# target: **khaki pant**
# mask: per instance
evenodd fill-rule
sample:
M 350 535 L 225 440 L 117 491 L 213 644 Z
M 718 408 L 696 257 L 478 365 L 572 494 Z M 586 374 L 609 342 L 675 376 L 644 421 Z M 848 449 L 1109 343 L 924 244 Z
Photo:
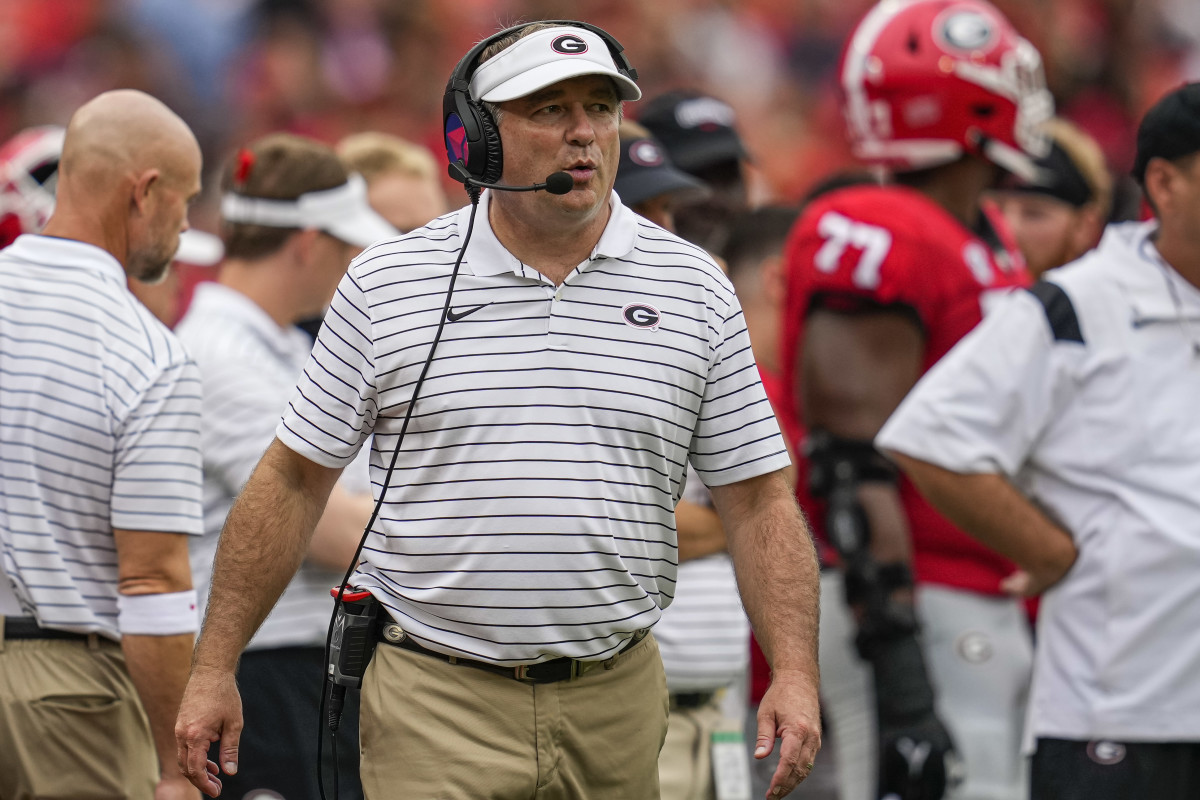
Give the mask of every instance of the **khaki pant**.
M 711 747 L 713 734 L 722 726 L 724 716 L 719 697 L 715 698 L 701 707 L 671 710 L 666 739 L 659 758 L 659 771 L 662 800 L 711 800 L 716 796 L 712 771 Z
M 360 726 L 362 784 L 367 799 L 418 798 L 430 800 L 659 800 L 657 759 L 665 734 L 668 702 L 662 665 L 654 638 L 648 635 L 641 643 L 577 680 L 531 685 L 485 671 L 380 644 L 364 678 Z
M 126 668 L 120 645 L 97 637 L 90 642 L 57 640 L 4 640 L 0 632 L 0 800 L 117 800 L 150 800 L 159 776 L 157 758 L 147 721 Z

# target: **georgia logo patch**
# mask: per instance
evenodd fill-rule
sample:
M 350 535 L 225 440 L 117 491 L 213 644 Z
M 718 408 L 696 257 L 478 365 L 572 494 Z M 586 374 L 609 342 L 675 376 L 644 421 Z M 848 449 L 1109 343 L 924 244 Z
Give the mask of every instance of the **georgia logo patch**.
M 986 634 L 979 632 L 967 632 L 958 638 L 955 644 L 955 649 L 959 657 L 968 663 L 975 664 L 981 664 L 991 659 L 994 651 L 991 641 Z
M 632 303 L 625 306 L 622 310 L 622 316 L 625 323 L 631 327 L 642 329 L 657 329 L 661 320 L 661 312 L 651 305 L 643 303 Z
M 565 34 L 554 39 L 551 45 L 551 49 L 555 52 L 565 55 L 578 55 L 587 52 L 588 46 L 585 40 L 573 34 Z
M 965 52 L 987 52 L 998 42 L 996 27 L 991 19 L 985 14 L 973 9 L 951 8 L 934 23 L 935 34 L 942 43 L 954 49 Z
M 633 142 L 629 148 L 629 159 L 642 167 L 655 167 L 664 164 L 664 159 L 657 145 L 652 141 L 647 139 Z
M 1117 742 L 1102 740 L 1089 741 L 1086 750 L 1088 757 L 1094 762 L 1103 766 L 1111 766 L 1119 763 L 1124 760 L 1127 752 L 1125 745 Z

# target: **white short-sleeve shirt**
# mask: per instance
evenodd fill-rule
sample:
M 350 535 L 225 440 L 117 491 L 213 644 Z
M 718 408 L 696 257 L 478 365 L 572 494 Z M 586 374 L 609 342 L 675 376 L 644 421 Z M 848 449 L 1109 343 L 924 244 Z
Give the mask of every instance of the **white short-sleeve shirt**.
M 367 542 L 356 582 L 374 592 L 415 640 L 433 649 L 499 663 L 530 663 L 557 657 L 606 658 L 637 630 L 654 624 L 675 593 L 677 555 L 673 514 L 689 460 L 709 485 L 727 484 L 782 468 L 789 459 L 758 376 L 739 305 L 727 280 L 706 253 L 629 212 L 613 194 L 610 221 L 592 254 L 558 286 L 505 251 L 487 223 L 489 194 L 485 192 L 455 287 L 445 329 L 411 421 L 379 521 Z M 373 431 L 371 469 L 376 493 L 397 441 L 397 433 L 439 322 L 450 276 L 471 213 L 468 206 L 398 239 L 369 248 L 350 265 L 277 435 L 288 447 L 327 467 L 346 464 Z
M 42 627 L 99 634 L 119 640 L 117 605 L 118 564 L 113 529 L 188 534 L 201 534 L 199 425 L 201 393 L 198 372 L 173 334 L 128 292 L 124 269 L 110 254 L 92 245 L 62 238 L 24 235 L 0 254 L 0 566 L 0 613 L 35 616 Z
M 205 535 L 192 540 L 191 557 L 193 580 L 203 604 L 207 601 L 220 533 L 234 501 L 273 439 L 283 410 L 311 350 L 312 339 L 296 326 L 282 328 L 252 300 L 231 288 L 211 282 L 198 285 L 187 314 L 177 328 L 178 335 L 199 366 L 204 388 L 202 436 Z M 323 646 L 333 606 L 329 591 L 344 575 L 304 562 L 248 646 L 249 650 L 298 646 Z
M 1072 264 L 1045 274 L 1043 283 L 1009 298 L 922 379 L 879 433 L 876 444 L 962 473 L 991 472 L 1007 475 L 1074 536 L 1080 556 L 1066 577 L 1045 595 L 1041 608 L 1029 722 L 1031 736 L 1085 740 L 1107 738 L 1122 741 L 1200 741 L 1200 516 L 1200 354 L 1200 291 L 1164 264 L 1149 237 L 1153 224 L 1110 225 L 1098 249 Z

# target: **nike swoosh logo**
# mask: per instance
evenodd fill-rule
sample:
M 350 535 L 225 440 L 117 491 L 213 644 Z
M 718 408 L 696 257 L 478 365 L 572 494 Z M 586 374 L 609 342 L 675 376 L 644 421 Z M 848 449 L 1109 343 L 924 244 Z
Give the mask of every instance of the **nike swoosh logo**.
M 471 307 L 465 310 L 457 311 L 453 309 L 449 309 L 447 312 L 447 320 L 450 322 L 455 322 L 460 320 L 491 304 L 491 303 Z

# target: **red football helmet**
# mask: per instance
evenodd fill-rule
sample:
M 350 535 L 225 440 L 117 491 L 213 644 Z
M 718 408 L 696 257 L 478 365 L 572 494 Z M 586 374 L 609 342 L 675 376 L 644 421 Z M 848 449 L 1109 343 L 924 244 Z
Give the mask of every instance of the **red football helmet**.
M 1053 101 L 1045 85 L 1040 55 L 1030 42 L 1021 37 L 1000 12 L 984 0 L 884 0 L 867 13 L 852 32 L 843 54 L 840 71 L 844 111 L 852 144 L 858 157 L 902 172 L 950 163 L 966 153 L 978 154 L 1028 181 L 1037 176 L 1034 159 L 1047 154 L 1049 142 L 1040 128 L 1053 115 Z
M 0 247 L 6 246 L 21 233 L 39 233 L 54 210 L 57 173 L 66 129 L 56 126 L 40 126 L 27 129 L 17 134 L 0 149 Z

